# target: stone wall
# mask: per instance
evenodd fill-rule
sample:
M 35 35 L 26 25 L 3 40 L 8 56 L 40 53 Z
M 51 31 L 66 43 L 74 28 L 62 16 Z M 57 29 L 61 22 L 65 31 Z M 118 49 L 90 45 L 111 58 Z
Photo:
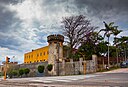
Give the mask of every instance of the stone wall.
M 70 58 L 70 62 L 65 62 L 64 58 L 62 61 L 62 62 L 57 63 L 56 61 L 55 64 L 55 70 L 54 72 L 53 74 L 52 72 L 48 72 L 47 69 L 48 62 L 30 63 L 32 64 L 21 64 L 15 65 L 14 64 L 13 69 L 17 70 L 21 68 L 28 68 L 30 69 L 30 73 L 27 75 L 31 77 L 40 76 L 45 76 L 54 75 L 56 75 L 54 74 L 54 73 L 58 73 L 60 74 L 56 74 L 57 75 L 74 75 L 81 74 L 92 73 L 97 71 L 97 57 L 93 55 L 92 58 L 92 60 L 90 60 L 84 61 L 81 57 L 79 61 L 74 61 L 71 59 Z M 40 65 L 44 65 L 45 67 L 44 73 L 42 74 L 41 75 L 38 71 L 38 66 Z
M 72 62 L 74 61 L 71 59 L 70 58 L 70 62 L 65 62 L 63 59 L 62 63 L 59 63 L 59 75 L 70 75 L 81 74 L 85 74 L 84 71 L 87 73 L 93 73 L 97 71 L 97 57 L 93 55 L 92 58 L 92 60 L 83 61 L 83 60 L 81 57 L 79 61 Z M 57 67 L 57 62 L 56 65 Z M 83 65 L 86 64 L 85 66 Z
M 14 69 L 17 70 L 21 68 L 29 68 L 30 69 L 30 73 L 27 75 L 32 77 L 39 76 L 47 76 L 48 74 L 48 72 L 46 68 L 48 63 L 49 62 L 38 62 L 38 63 L 24 64 L 19 64 L 14 66 Z M 38 71 L 38 66 L 40 65 L 44 65 L 45 67 L 44 73 L 42 74 L 41 75 Z

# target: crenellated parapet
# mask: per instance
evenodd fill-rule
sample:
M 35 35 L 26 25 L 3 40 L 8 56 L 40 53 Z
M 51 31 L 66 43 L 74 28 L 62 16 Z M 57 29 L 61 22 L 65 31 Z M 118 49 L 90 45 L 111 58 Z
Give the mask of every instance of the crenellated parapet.
M 64 36 L 63 36 L 59 34 L 55 34 L 53 35 L 49 35 L 47 38 L 48 43 L 49 42 L 54 41 L 64 42 Z

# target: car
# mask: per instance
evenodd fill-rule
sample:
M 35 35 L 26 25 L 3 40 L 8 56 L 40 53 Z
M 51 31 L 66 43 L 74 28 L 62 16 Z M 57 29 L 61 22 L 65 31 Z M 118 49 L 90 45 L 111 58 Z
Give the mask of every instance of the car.
M 128 68 L 128 61 L 125 61 L 121 63 L 120 66 L 122 68 Z

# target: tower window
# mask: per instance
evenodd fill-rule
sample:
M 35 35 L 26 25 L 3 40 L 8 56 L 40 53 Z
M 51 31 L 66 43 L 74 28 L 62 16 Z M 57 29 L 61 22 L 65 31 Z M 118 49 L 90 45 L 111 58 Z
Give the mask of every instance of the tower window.
M 45 51 L 44 54 L 45 56 Z

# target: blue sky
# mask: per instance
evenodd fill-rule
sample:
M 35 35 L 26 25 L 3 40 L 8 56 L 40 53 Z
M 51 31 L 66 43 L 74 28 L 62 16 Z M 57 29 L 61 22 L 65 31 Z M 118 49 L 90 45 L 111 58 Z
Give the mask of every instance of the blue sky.
M 86 15 L 88 19 L 90 19 L 93 26 L 98 26 L 99 28 L 98 29 L 104 28 L 103 21 L 110 22 L 115 22 L 115 25 L 119 25 L 119 29 L 124 30 L 118 37 L 123 36 L 121 35 L 126 36 L 128 33 L 128 6 L 128 0 L 0 0 L 0 61 L 4 61 L 5 57 L 5 56 L 9 56 L 11 59 L 14 55 L 15 57 L 15 61 L 17 61 L 20 63 L 24 62 L 23 61 L 23 57 L 24 53 L 40 47 L 48 45 L 47 44 L 47 36 L 51 34 L 63 33 L 62 32 L 62 25 L 61 20 L 62 22 L 62 17 L 74 15 L 80 15 L 78 14 Z M 111 44 L 112 42 L 112 37 L 111 39 Z

